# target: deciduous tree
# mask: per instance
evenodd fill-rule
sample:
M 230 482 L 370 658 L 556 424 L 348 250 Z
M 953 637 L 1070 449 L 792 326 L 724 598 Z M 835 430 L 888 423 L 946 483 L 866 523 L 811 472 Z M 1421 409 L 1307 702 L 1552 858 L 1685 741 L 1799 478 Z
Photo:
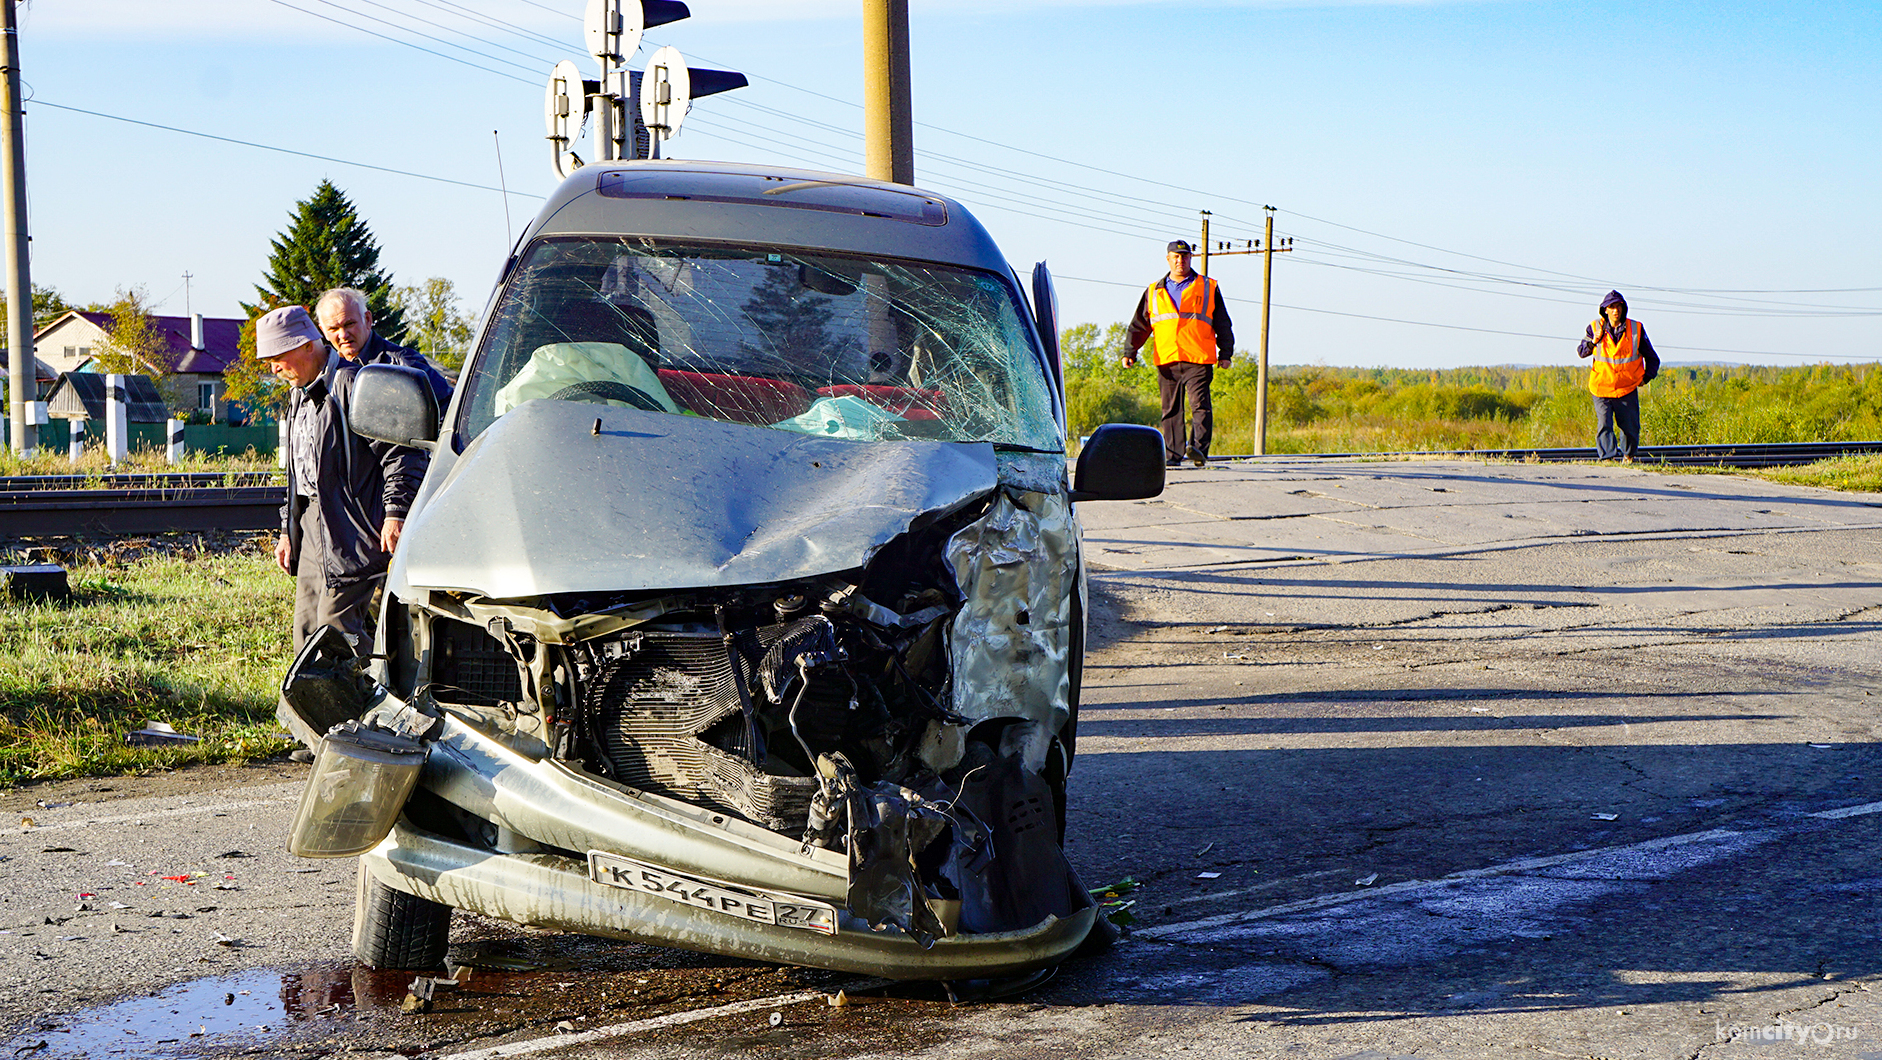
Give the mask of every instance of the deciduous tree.
M 101 373 L 142 374 L 150 377 L 173 415 L 186 415 L 193 403 L 174 377 L 174 356 L 167 340 L 149 312 L 147 291 L 143 287 L 117 288 L 114 301 L 102 308 L 109 318 L 104 325 L 105 337 L 94 358 L 95 369 Z
M 404 344 L 415 347 L 440 366 L 454 371 L 460 368 L 469 349 L 474 333 L 473 321 L 458 310 L 459 298 L 450 279 L 433 276 L 419 285 L 400 286 L 394 289 L 393 301 L 403 315 L 406 325 Z

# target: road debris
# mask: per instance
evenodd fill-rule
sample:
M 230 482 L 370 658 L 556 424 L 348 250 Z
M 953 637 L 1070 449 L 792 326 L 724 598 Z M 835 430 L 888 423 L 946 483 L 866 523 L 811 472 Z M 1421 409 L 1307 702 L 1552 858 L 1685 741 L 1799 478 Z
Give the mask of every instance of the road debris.
M 1375 872 L 1363 877 L 1354 880 L 1354 886 L 1372 886 L 1379 878 L 1379 873 Z
M 1592 813 L 1590 819 L 1604 821 L 1618 821 L 1619 815 L 1615 813 Z
M 143 727 L 125 734 L 125 743 L 130 746 L 162 746 L 200 742 L 201 737 L 180 732 L 168 723 L 159 721 L 146 721 Z
M 1109 885 L 1093 888 L 1089 892 L 1097 902 L 1101 914 L 1114 925 L 1125 926 L 1135 922 L 1135 916 L 1129 911 L 1136 903 L 1136 899 L 1127 897 L 1143 885 L 1133 877 L 1127 876 Z
M 1196 879 L 1211 880 L 1220 878 L 1222 874 L 1220 872 L 1207 871 L 1198 873 Z

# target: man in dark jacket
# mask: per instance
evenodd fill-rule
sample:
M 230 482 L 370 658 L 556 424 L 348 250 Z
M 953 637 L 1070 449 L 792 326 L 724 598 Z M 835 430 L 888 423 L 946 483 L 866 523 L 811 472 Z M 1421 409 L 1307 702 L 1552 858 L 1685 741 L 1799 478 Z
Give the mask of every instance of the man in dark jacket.
M 325 291 L 315 304 L 315 314 L 321 331 L 341 357 L 359 364 L 382 363 L 405 365 L 425 372 L 441 411 L 449 405 L 453 388 L 451 384 L 428 358 L 418 351 L 392 343 L 373 330 L 374 318 L 368 310 L 365 292 L 352 288 L 336 288 Z
M 1661 363 L 1639 320 L 1629 320 L 1627 303 L 1619 291 L 1610 291 L 1600 304 L 1598 317 L 1589 324 L 1577 350 L 1579 358 L 1593 358 L 1589 382 L 1597 423 L 1596 447 L 1599 460 L 1620 458 L 1625 463 L 1633 463 L 1640 439 L 1640 414 L 1638 388 L 1656 377 Z M 1621 439 L 1616 438 L 1617 426 Z
M 293 386 L 286 439 L 288 493 L 275 552 L 279 565 L 297 578 L 294 630 L 296 652 L 324 624 L 352 636 L 361 654 L 369 650 L 375 622 L 372 603 L 429 460 L 426 451 L 367 440 L 349 430 L 346 411 L 359 365 L 329 353 L 305 308 L 291 305 L 264 315 L 256 324 L 256 353 L 276 376 Z

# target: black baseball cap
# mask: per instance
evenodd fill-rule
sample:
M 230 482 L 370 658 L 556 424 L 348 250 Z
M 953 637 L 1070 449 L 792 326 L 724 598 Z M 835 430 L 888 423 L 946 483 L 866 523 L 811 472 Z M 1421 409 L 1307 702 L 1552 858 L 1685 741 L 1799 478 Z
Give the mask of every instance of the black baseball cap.
M 1167 243 L 1166 252 L 1178 252 L 1186 254 L 1194 254 L 1194 247 L 1186 241 L 1178 240 Z

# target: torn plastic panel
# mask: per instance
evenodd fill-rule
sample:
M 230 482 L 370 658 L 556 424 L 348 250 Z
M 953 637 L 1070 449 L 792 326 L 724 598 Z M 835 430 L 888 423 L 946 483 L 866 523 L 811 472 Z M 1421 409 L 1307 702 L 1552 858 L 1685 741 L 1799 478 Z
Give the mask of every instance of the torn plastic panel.
M 278 716 L 298 740 L 311 749 L 333 727 L 363 715 L 373 690 L 373 683 L 367 675 L 354 638 L 336 628 L 322 625 L 310 636 L 297 655 L 282 682 Z
M 674 243 L 642 237 L 602 238 L 561 237 L 537 241 L 496 307 L 475 372 L 467 380 L 461 436 L 469 439 L 533 398 L 588 401 L 680 412 L 726 422 L 860 441 L 919 438 L 996 443 L 1061 453 L 1052 392 L 1028 317 L 1008 279 L 970 269 L 886 258 L 862 258 L 779 247 Z

